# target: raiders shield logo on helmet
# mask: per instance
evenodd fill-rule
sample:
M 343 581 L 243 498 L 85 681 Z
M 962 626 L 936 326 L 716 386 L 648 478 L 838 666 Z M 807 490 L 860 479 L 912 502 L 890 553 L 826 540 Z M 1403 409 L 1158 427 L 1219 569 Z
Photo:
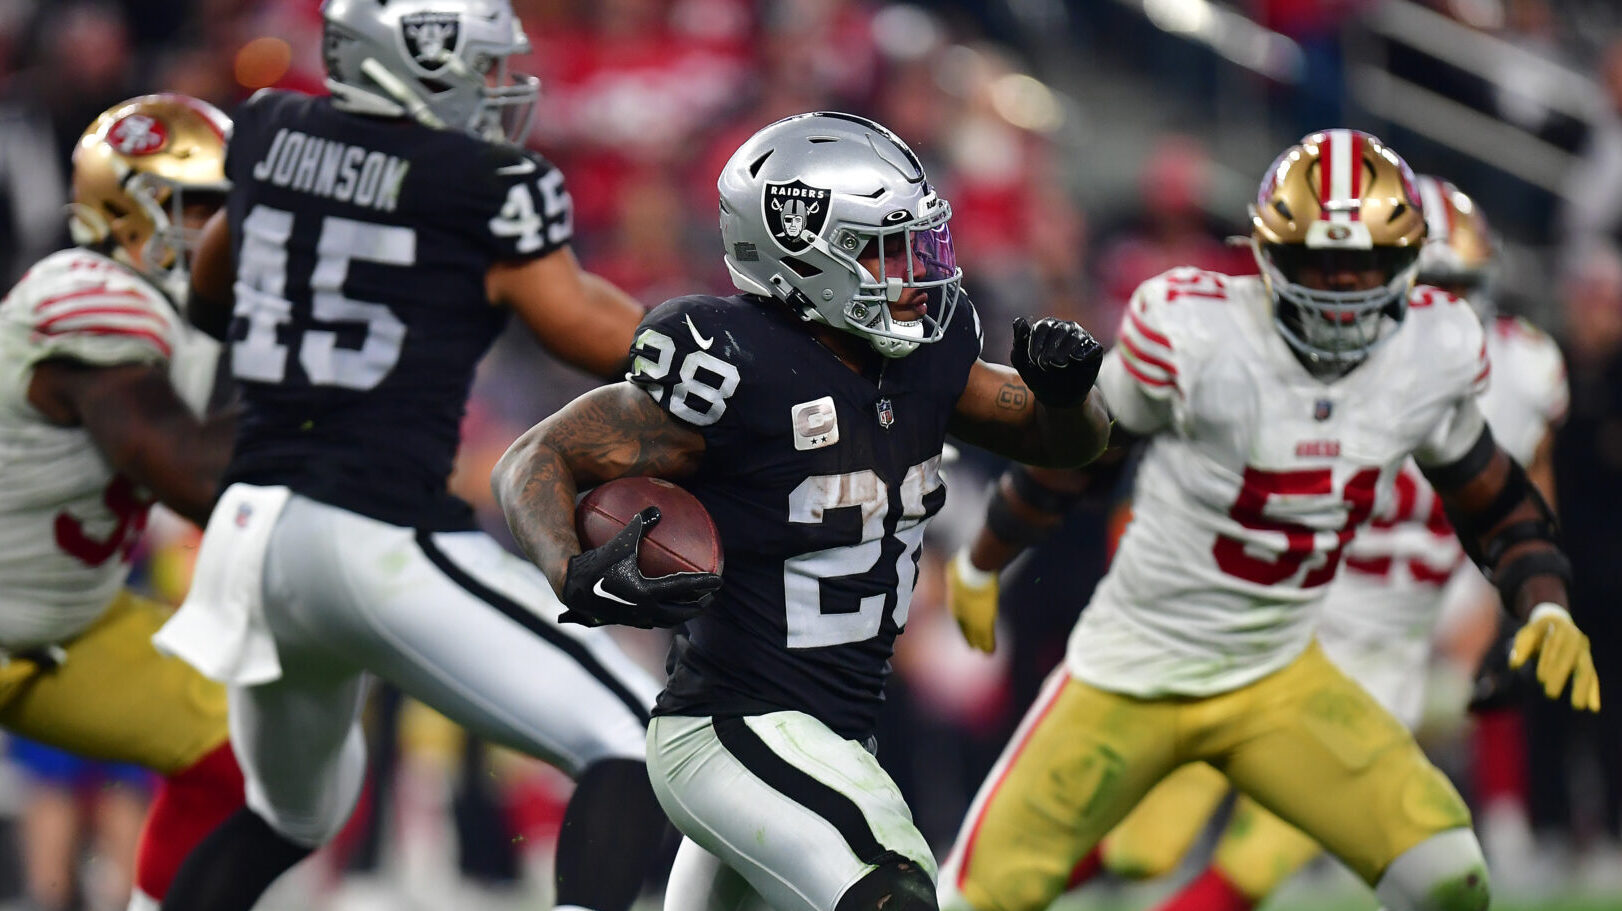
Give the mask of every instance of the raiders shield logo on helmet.
M 459 19 L 457 13 L 433 12 L 421 12 L 407 15 L 401 18 L 402 35 L 408 55 L 426 72 L 437 72 L 447 63 L 454 52 L 459 35 Z
M 797 180 L 786 182 L 767 182 L 763 202 L 765 223 L 777 244 L 791 254 L 806 250 L 809 244 L 806 238 L 820 233 L 827 220 L 829 197 L 829 190 L 809 186 Z

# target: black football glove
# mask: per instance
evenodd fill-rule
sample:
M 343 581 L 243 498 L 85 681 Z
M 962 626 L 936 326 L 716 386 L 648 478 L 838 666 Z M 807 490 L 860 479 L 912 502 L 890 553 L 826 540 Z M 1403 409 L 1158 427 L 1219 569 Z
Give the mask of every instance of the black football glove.
M 682 572 L 651 578 L 643 576 L 636 562 L 641 539 L 661 518 L 657 507 L 646 508 L 604 545 L 570 558 L 561 597 L 567 608 L 558 621 L 594 627 L 607 624 L 627 625 L 646 629 L 676 626 L 701 613 L 723 581 L 714 573 Z
M 1484 655 L 1473 679 L 1471 696 L 1467 708 L 1472 713 L 1491 712 L 1515 706 L 1525 701 L 1527 695 L 1535 690 L 1533 668 L 1525 666 L 1516 671 L 1508 666 L 1514 636 L 1519 630 L 1519 626 L 1500 621 L 1500 630 L 1493 644 Z
M 1011 363 L 1042 405 L 1055 408 L 1073 407 L 1082 403 L 1094 385 L 1100 369 L 1104 352 L 1102 346 L 1078 323 L 1046 317 L 1033 324 L 1022 316 L 1013 320 L 1013 340 Z

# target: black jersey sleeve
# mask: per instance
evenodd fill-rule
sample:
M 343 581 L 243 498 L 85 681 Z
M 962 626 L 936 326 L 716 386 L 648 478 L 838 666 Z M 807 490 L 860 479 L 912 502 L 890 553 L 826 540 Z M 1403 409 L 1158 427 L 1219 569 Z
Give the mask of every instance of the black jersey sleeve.
M 701 432 L 712 445 L 733 433 L 737 423 L 734 397 L 742 380 L 740 368 L 747 360 L 736 339 L 739 333 L 729 332 L 723 302 L 712 297 L 694 296 L 670 300 L 649 312 L 636 330 L 632 350 L 633 359 L 629 379 L 648 393 L 670 415 Z
M 470 226 L 483 243 L 492 261 L 506 261 L 542 257 L 570 244 L 573 228 L 573 203 L 561 171 L 541 155 L 515 146 L 484 143 L 466 182 L 466 205 L 470 207 L 469 218 L 476 223 Z
M 947 374 L 946 381 L 950 388 L 962 389 L 967 384 L 969 373 L 973 365 L 983 354 L 984 334 L 979 315 L 968 295 L 962 294 L 959 299 L 953 316 L 939 345 L 943 348 L 943 360 Z
M 264 149 L 262 137 L 268 109 L 276 104 L 277 96 L 284 93 L 278 90 L 267 88 L 257 91 L 232 112 L 232 127 L 227 145 L 224 166 L 226 177 L 235 184 L 243 184 L 248 178 L 247 170 L 262 156 Z

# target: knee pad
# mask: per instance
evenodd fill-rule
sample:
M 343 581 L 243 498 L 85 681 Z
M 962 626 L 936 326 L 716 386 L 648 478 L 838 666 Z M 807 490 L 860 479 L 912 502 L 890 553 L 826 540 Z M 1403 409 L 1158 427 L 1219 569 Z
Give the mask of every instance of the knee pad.
M 1376 886 L 1376 894 L 1384 906 L 1392 911 L 1484 911 L 1489 907 L 1490 891 L 1486 867 L 1479 844 L 1470 828 L 1458 828 L 1437 833 L 1409 849 L 1389 864 Z
M 877 868 L 848 888 L 838 901 L 835 911 L 933 911 L 938 911 L 934 884 L 928 872 L 917 862 L 893 852 L 888 852 L 879 859 Z

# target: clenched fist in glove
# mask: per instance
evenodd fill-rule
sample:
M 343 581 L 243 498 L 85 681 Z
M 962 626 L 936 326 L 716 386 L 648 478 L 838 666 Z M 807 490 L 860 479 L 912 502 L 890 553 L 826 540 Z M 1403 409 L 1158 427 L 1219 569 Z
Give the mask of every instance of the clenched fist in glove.
M 1099 373 L 1104 352 L 1102 346 L 1079 324 L 1047 317 L 1032 324 L 1022 316 L 1013 320 L 1013 342 L 1010 362 L 1042 405 L 1054 408 L 1067 408 L 1079 405 L 1086 399 Z
M 1598 677 L 1590 650 L 1588 637 L 1578 629 L 1567 611 L 1557 604 L 1546 602 L 1534 607 L 1525 625 L 1514 638 L 1508 665 L 1512 668 L 1522 667 L 1535 653 L 1538 657 L 1535 674 L 1549 699 L 1558 699 L 1569 679 L 1571 683 L 1571 704 L 1574 709 L 1598 712 L 1600 708 L 1600 693 Z
M 607 543 L 569 559 L 561 596 L 567 608 L 558 621 L 594 627 L 607 624 L 629 625 L 646 629 L 677 626 L 701 612 L 721 584 L 721 576 L 712 573 L 684 572 L 650 578 L 643 575 L 637 565 L 638 549 L 642 538 L 661 518 L 656 506 L 642 510 Z

